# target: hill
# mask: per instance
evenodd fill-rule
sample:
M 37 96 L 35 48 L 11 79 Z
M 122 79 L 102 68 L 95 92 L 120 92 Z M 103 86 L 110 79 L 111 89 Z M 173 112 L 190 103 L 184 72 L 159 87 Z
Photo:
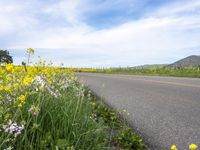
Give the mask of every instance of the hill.
M 170 67 L 190 67 L 188 66 L 195 67 L 199 67 L 200 65 L 200 56 L 194 55 L 190 55 L 192 56 L 189 56 L 180 60 L 175 62 L 175 63 L 168 65 Z

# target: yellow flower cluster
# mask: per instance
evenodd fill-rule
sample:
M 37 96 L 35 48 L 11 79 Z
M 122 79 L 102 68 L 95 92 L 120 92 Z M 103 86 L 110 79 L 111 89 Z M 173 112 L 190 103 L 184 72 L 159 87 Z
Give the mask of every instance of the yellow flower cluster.
M 32 78 L 30 77 L 26 77 L 25 79 L 24 77 L 23 84 L 27 86 L 28 85 L 32 82 Z
M 197 150 L 198 146 L 195 144 L 190 144 L 189 147 L 190 150 Z M 172 145 L 171 148 L 171 150 L 177 150 L 179 149 L 175 146 L 177 145 Z
M 33 87 L 35 89 L 45 89 L 44 84 L 39 87 L 34 87 L 33 85 L 34 79 L 38 77 L 43 76 L 46 78 L 41 82 L 46 82 L 46 79 L 49 84 L 53 84 L 54 83 L 57 76 L 62 75 L 71 76 L 72 72 L 72 70 L 68 69 L 62 69 L 58 67 L 54 67 L 50 66 L 51 64 L 46 65 L 46 61 L 41 61 L 31 66 L 15 66 L 12 64 L 2 64 L 4 65 L 0 67 L 0 85 L 1 99 L 3 99 L 4 103 L 12 103 L 16 105 L 14 106 L 22 107 L 25 103 L 28 96 L 32 91 Z M 58 91 L 52 91 L 52 88 L 48 87 L 46 87 L 49 93 L 56 96 L 59 95 Z M 30 48 L 26 50 L 31 53 L 35 53 L 33 49 Z M 39 83 L 42 84 L 44 83 Z
M 172 145 L 171 148 L 171 150 L 178 150 L 176 146 L 177 145 Z
M 196 150 L 198 147 L 196 144 L 192 144 L 188 147 L 192 150 Z
M 19 103 L 18 106 L 19 107 L 23 107 L 21 106 L 25 103 L 26 95 L 20 95 L 18 98 Z
M 34 54 L 34 49 L 32 48 L 27 48 L 26 52 L 32 54 Z
M 7 64 L 6 66 L 6 70 L 12 72 L 13 72 L 14 66 L 13 64 Z

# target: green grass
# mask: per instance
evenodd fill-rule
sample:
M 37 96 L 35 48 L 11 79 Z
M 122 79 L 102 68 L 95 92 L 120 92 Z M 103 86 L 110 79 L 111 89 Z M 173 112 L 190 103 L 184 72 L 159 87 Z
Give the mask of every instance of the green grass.
M 88 100 L 88 98 L 83 95 L 84 89 L 77 84 L 68 88 L 67 91 L 63 91 L 62 96 L 55 99 L 55 98 L 46 93 L 36 93 L 28 97 L 31 104 L 34 100 L 34 105 L 39 107 L 40 111 L 38 115 L 32 115 L 27 112 L 27 108 L 23 106 L 23 109 L 17 110 L 15 117 L 11 119 L 17 122 L 24 122 L 25 127 L 21 134 L 17 138 L 16 140 L 12 140 L 8 141 L 8 139 L 12 139 L 14 135 L 1 132 L 0 137 L 0 144 L 1 149 L 7 148 L 12 145 L 13 148 L 17 150 L 37 150 L 48 149 L 52 150 L 59 149 L 64 150 L 69 149 L 90 150 L 94 149 L 95 150 L 109 149 L 107 145 L 108 138 L 108 134 L 105 129 L 107 128 L 104 123 L 100 121 L 97 123 L 91 116 L 93 112 L 93 109 Z M 8 113 L 13 110 L 8 110 L 7 114 Z M 28 107 L 29 105 L 27 102 L 26 104 Z
M 118 68 L 100 69 L 89 69 L 91 68 L 84 69 L 86 68 L 81 68 L 75 69 L 75 71 L 80 72 L 87 72 L 100 73 L 117 74 L 122 74 L 139 75 L 143 75 L 160 76 L 166 76 L 181 77 L 185 77 L 200 78 L 200 67 L 179 67 L 175 68 L 169 67 L 154 67 L 150 68 Z

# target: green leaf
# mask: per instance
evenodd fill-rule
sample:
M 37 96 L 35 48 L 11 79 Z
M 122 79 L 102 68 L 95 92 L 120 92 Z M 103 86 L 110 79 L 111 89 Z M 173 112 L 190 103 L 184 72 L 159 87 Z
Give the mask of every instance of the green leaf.
M 56 145 L 57 147 L 62 149 L 68 146 L 68 141 L 65 139 L 58 139 L 56 143 Z

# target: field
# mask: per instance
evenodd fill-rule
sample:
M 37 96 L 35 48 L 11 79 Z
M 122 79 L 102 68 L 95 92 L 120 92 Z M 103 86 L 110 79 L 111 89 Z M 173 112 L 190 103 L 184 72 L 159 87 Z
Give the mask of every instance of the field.
M 87 68 L 76 68 L 75 71 L 80 72 L 87 72 L 100 73 L 117 74 L 126 74 L 141 75 L 145 75 L 162 76 L 166 76 L 183 77 L 187 77 L 200 78 L 200 67 L 175 67 L 177 68 L 169 67 L 153 67 L 149 68 L 111 68 L 105 69 Z
M 144 144 L 140 137 L 133 133 L 131 129 L 126 126 L 126 123 L 119 119 L 118 113 L 117 113 L 109 108 L 101 102 L 97 102 L 95 96 L 87 89 L 83 85 L 79 83 L 72 69 L 64 69 L 60 67 L 54 67 L 44 61 L 39 61 L 38 63 L 29 65 L 15 66 L 12 64 L 3 64 L 0 68 L 0 140 L 0 149 L 5 150 L 41 150 L 45 149 L 54 150 L 92 150 L 115 149 L 112 147 L 141 150 L 145 148 Z M 28 51 L 28 63 L 30 60 L 31 51 Z

